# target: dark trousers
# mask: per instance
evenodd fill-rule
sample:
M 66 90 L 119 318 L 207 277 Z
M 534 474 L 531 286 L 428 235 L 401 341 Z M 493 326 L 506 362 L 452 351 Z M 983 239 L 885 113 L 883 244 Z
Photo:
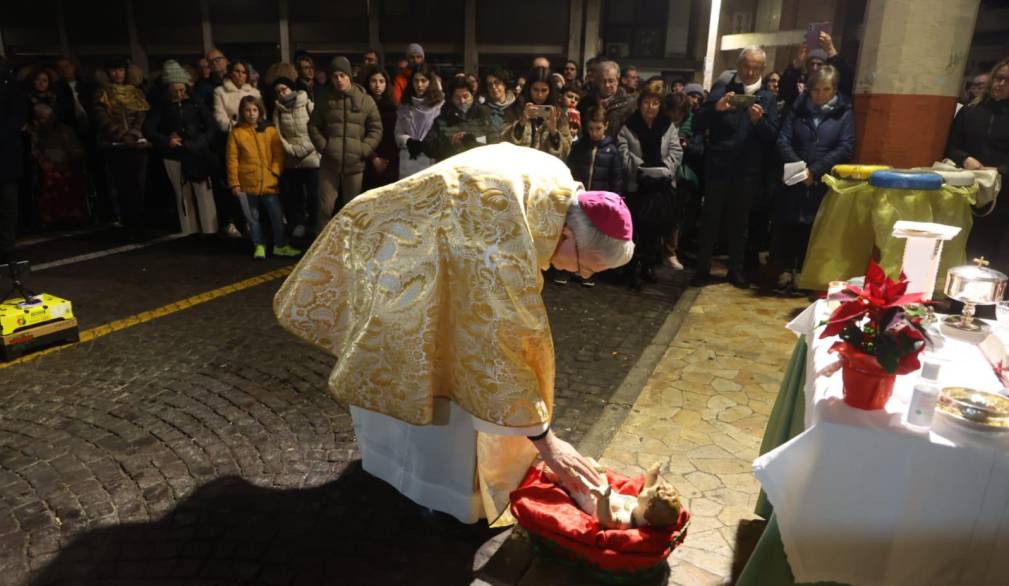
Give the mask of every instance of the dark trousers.
M 14 254 L 18 221 L 18 214 L 19 182 L 17 180 L 0 183 L 0 265 L 14 260 Z
M 716 169 L 709 167 L 706 174 L 706 181 L 697 256 L 697 272 L 702 273 L 710 272 L 712 255 L 720 234 L 724 231 L 728 243 L 729 261 L 729 270 L 740 275 L 743 272 L 750 216 L 751 204 L 764 187 L 762 169 Z
M 108 149 L 105 153 L 108 168 L 118 196 L 120 206 L 122 210 L 124 225 L 136 231 L 142 231 L 145 221 L 145 201 L 146 173 L 148 161 L 148 151 L 139 149 L 121 148 Z
M 281 197 L 285 216 L 290 227 L 301 225 L 313 230 L 315 226 L 318 208 L 319 168 L 285 169 L 280 180 Z
M 774 224 L 772 236 L 772 256 L 783 271 L 795 273 L 801 271 L 804 261 L 811 233 L 812 226 L 808 224 Z

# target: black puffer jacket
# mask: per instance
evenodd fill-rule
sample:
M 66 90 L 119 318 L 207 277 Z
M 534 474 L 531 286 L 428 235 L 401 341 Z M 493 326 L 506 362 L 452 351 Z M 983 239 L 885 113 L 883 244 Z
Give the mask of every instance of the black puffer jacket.
M 210 175 L 214 162 L 210 147 L 217 133 L 217 125 L 208 107 L 201 100 L 188 98 L 180 102 L 163 102 L 149 112 L 143 124 L 144 135 L 154 146 L 165 159 L 181 161 L 183 175 L 187 181 L 199 181 L 205 179 Z M 173 132 L 182 138 L 182 147 L 169 148 L 170 137 Z
M 985 166 L 997 167 L 1003 178 L 1003 186 L 1009 185 L 1009 99 L 998 101 L 987 98 L 979 104 L 964 106 L 954 120 L 947 146 L 946 155 L 961 167 L 966 157 L 973 157 Z
M 574 179 L 583 183 L 586 189 L 592 191 L 608 191 L 624 195 L 625 175 L 621 156 L 615 140 L 611 137 L 606 136 L 600 141 L 593 141 L 585 137 L 575 143 L 571 150 L 567 163 Z
M 441 112 L 423 142 L 424 155 L 440 161 L 480 145 L 494 142 L 493 124 L 490 111 L 486 106 L 474 103 L 465 114 L 449 100 L 442 107 Z M 464 132 L 464 137 L 460 143 L 453 144 L 451 138 L 458 132 Z

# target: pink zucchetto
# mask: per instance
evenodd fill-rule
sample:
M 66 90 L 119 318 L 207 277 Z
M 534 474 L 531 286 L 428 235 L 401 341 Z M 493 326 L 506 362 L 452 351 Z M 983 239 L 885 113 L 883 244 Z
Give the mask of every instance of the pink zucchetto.
M 578 194 L 578 205 L 596 228 L 604 234 L 615 239 L 627 241 L 632 240 L 633 231 L 631 214 L 622 197 L 614 193 L 605 191 L 588 191 Z

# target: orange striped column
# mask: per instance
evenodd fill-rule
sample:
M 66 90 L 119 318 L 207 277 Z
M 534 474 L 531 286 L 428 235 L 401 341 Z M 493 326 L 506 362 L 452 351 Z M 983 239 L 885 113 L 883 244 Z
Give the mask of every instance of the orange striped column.
M 978 10 L 979 0 L 869 0 L 866 10 L 864 40 L 861 48 L 856 79 L 854 101 L 857 137 L 856 160 L 862 163 L 879 163 L 901 168 L 930 165 L 941 159 L 954 113 Z

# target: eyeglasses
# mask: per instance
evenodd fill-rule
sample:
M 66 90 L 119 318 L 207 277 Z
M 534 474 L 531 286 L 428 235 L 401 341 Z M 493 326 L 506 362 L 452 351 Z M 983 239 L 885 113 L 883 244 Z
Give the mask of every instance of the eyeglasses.
M 1009 83 L 1009 76 L 1003 75 L 997 75 L 992 78 L 992 83 L 993 85 L 1001 83 Z
M 217 56 L 210 59 L 210 61 L 215 62 L 223 61 L 227 59 L 223 56 Z

